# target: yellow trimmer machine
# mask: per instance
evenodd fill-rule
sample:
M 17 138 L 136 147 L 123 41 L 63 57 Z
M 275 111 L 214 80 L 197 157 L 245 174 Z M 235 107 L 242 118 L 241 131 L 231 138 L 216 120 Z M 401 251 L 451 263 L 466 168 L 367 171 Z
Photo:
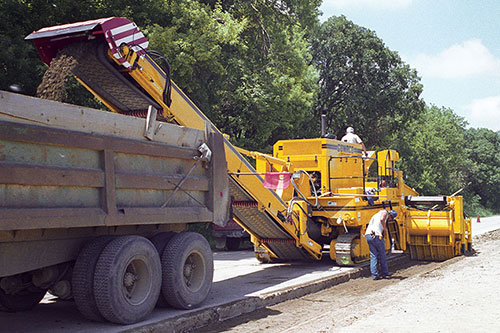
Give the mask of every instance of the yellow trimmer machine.
M 386 249 L 394 248 L 410 252 L 412 258 L 422 260 L 445 260 L 471 249 L 471 234 L 470 219 L 464 218 L 462 196 L 421 197 L 404 183 L 402 173 L 394 167 L 400 156 L 396 151 L 390 150 L 369 153 L 369 157 L 363 157 L 360 145 L 346 143 L 333 139 L 325 138 L 278 141 L 274 146 L 272 155 L 246 151 L 235 147 L 225 137 L 223 158 L 227 161 L 233 217 L 251 236 L 259 261 L 319 259 L 326 255 L 341 265 L 352 265 L 369 259 L 368 245 L 363 236 L 370 219 L 379 209 L 395 209 L 398 214 L 397 220 L 389 225 L 390 234 L 386 239 Z M 150 127 L 155 129 L 155 121 L 162 121 L 212 132 L 219 131 L 171 79 L 168 63 L 159 54 L 149 50 L 147 40 L 134 23 L 124 18 L 108 18 L 40 29 L 26 38 L 33 40 L 44 63 L 51 64 L 63 55 L 73 57 L 72 74 L 112 111 L 133 116 L 148 117 Z M 257 161 L 255 169 L 243 155 L 249 155 Z M 150 139 L 155 140 L 153 130 Z
M 275 191 L 288 203 L 288 209 L 300 222 L 296 227 L 299 244 L 314 242 L 320 244 L 322 253 L 326 253 L 340 265 L 352 265 L 369 259 L 368 246 L 363 236 L 370 219 L 379 209 L 394 209 L 398 214 L 397 221 L 389 223 L 390 237 L 386 237 L 386 248 L 406 251 L 411 254 L 412 259 L 423 260 L 445 260 L 471 250 L 471 221 L 463 215 L 463 198 L 459 196 L 420 197 L 416 191 L 404 184 L 402 172 L 395 167 L 400 155 L 394 150 L 369 152 L 369 157 L 362 157 L 360 146 L 326 138 L 314 139 L 288 140 L 279 141 L 274 145 L 272 159 L 266 155 L 254 153 L 249 155 L 256 157 L 258 173 L 267 173 L 288 171 L 291 175 L 291 187 Z

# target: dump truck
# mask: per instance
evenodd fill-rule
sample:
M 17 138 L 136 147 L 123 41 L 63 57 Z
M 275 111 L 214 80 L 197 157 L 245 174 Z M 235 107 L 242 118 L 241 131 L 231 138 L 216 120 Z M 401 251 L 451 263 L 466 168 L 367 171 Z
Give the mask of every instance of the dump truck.
M 146 126 L 144 119 L 106 112 L 0 91 L 0 310 L 17 311 L 31 308 L 43 298 L 47 290 L 63 299 L 74 298 L 78 308 L 87 318 L 98 321 L 104 320 L 124 324 L 142 320 L 157 305 L 187 309 L 197 306 L 205 299 L 211 288 L 213 273 L 212 253 L 207 240 L 200 234 L 188 231 L 189 224 L 211 222 L 224 225 L 229 217 L 229 192 L 222 138 L 216 134 L 166 123 L 155 130 L 153 142 L 144 137 Z
M 0 127 L 1 208 L 0 222 L 0 308 L 11 312 L 35 305 L 47 290 L 64 298 L 73 297 L 79 310 L 89 319 L 125 323 L 138 321 L 146 317 L 156 303 L 187 309 L 200 304 L 208 293 L 213 268 L 206 241 L 185 230 L 190 222 L 223 223 L 231 218 L 250 234 L 257 259 L 262 262 L 301 260 L 321 260 L 325 255 L 340 265 L 355 265 L 369 259 L 368 246 L 363 236 L 371 216 L 381 209 L 395 209 L 400 217 L 389 225 L 390 232 L 385 239 L 387 252 L 393 248 L 405 251 L 417 260 L 445 260 L 471 249 L 470 219 L 464 218 L 461 196 L 423 197 L 404 183 L 402 172 L 395 167 L 400 155 L 392 149 L 362 155 L 360 146 L 325 137 L 309 139 L 277 141 L 271 154 L 245 150 L 234 146 L 172 80 L 168 63 L 161 55 L 148 49 L 148 41 L 137 26 L 126 18 L 110 17 L 101 19 L 43 28 L 32 33 L 26 39 L 33 41 L 41 58 L 49 67 L 40 90 L 49 94 L 60 85 L 66 70 L 112 112 L 95 110 L 1 92 Z M 255 159 L 255 168 L 249 161 Z

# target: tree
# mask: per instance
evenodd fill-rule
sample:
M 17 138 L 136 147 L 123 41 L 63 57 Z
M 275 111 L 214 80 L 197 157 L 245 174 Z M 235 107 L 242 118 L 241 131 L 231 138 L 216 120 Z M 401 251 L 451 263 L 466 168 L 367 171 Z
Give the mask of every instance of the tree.
M 74 2 L 62 0 L 5 0 L 0 5 L 1 30 L 0 89 L 8 89 L 9 85 L 17 83 L 22 85 L 24 93 L 34 95 L 46 66 L 39 60 L 33 45 L 23 39 L 28 33 L 43 27 L 109 16 L 124 16 L 136 22 L 151 41 L 151 48 L 164 53 L 172 68 L 172 76 L 176 82 L 221 130 L 229 134 L 235 143 L 250 149 L 270 149 L 271 144 L 278 139 L 302 135 L 302 131 L 297 129 L 307 120 L 314 100 L 316 85 L 316 72 L 310 64 L 311 60 L 306 26 L 317 24 L 320 0 L 251 0 L 216 1 L 178 0 L 140 0 L 132 2 L 123 0 L 85 0 Z M 75 84 L 69 84 L 74 96 L 67 101 L 92 106 L 91 96 Z
M 426 106 L 424 112 L 418 118 L 411 121 L 403 135 L 391 138 L 400 151 L 401 161 L 400 167 L 404 172 L 406 178 L 405 182 L 423 195 L 450 195 L 465 185 L 467 181 L 464 174 L 468 163 L 467 157 L 464 153 L 465 140 L 464 133 L 466 124 L 465 120 L 457 115 L 450 109 L 433 106 Z
M 208 112 L 219 127 L 230 136 L 235 144 L 251 149 L 270 150 L 271 145 L 279 139 L 303 136 L 302 124 L 310 118 L 310 111 L 315 97 L 316 87 L 316 73 L 311 64 L 311 58 L 307 36 L 308 30 L 306 24 L 314 24 L 318 22 L 317 16 L 319 1 L 295 0 L 281 1 L 251 0 L 221 1 L 222 9 L 241 21 L 245 20 L 245 27 L 241 32 L 238 43 L 227 45 L 223 48 L 221 61 L 225 64 L 225 73 L 211 82 L 213 107 Z
M 161 17 L 162 12 L 158 10 L 159 1 L 149 0 L 138 0 L 133 2 L 122 0 L 84 0 L 78 1 L 56 0 L 49 1 L 45 0 L 1 0 L 0 5 L 0 89 L 8 90 L 11 85 L 18 84 L 25 94 L 34 95 L 37 87 L 40 82 L 46 67 L 40 60 L 32 43 L 23 39 L 30 33 L 43 27 L 51 26 L 111 16 L 126 16 L 134 20 L 141 26 Z M 81 94 L 86 90 L 78 89 L 73 86 L 72 88 L 77 93 Z M 82 102 L 81 98 L 75 99 Z
M 484 207 L 491 211 L 498 212 L 500 208 L 500 199 L 499 195 L 500 191 L 500 134 L 484 128 L 477 129 L 471 128 L 465 131 L 465 144 L 464 155 L 469 159 L 468 167 L 466 171 L 466 178 L 469 183 L 467 191 L 469 200 L 473 202 L 477 201 Z
M 211 9 L 208 5 L 195 1 L 164 2 L 163 10 L 167 13 L 161 25 L 157 23 L 149 26 L 144 30 L 150 42 L 150 49 L 154 49 L 162 53 L 170 64 L 175 82 L 193 99 L 204 112 L 210 112 L 217 100 L 214 96 L 218 82 L 226 75 L 226 66 L 224 54 L 225 48 L 239 43 L 240 36 L 247 23 L 245 19 L 239 20 L 235 19 L 228 13 L 222 11 L 220 4 Z
M 316 118 L 321 114 L 327 114 L 327 123 L 331 132 L 341 136 L 347 126 L 354 126 L 357 132 L 362 134 L 365 143 L 372 147 L 385 146 L 389 143 L 387 133 L 403 130 L 408 122 L 422 112 L 424 103 L 420 98 L 422 86 L 416 72 L 401 60 L 397 53 L 388 49 L 375 33 L 348 20 L 344 16 L 332 17 L 323 23 L 312 44 L 314 64 L 319 72 L 319 92 L 314 111 Z
M 24 37 L 33 30 L 37 23 L 38 19 L 32 16 L 31 8 L 23 1 L 8 0 L 0 1 L 0 89 L 5 90 L 9 90 L 11 86 L 17 86 L 20 91 L 29 94 L 34 94 L 40 78 L 44 70 L 44 66 L 38 58 L 35 48 L 29 43 L 24 41 Z

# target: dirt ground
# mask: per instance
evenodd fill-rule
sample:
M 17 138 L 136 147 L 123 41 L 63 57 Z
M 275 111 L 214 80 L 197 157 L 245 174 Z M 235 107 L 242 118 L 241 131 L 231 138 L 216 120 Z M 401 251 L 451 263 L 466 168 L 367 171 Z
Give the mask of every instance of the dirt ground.
M 412 261 L 399 267 L 389 267 L 395 274 L 389 279 L 374 281 L 367 277 L 359 278 L 316 293 L 260 310 L 200 329 L 199 332 L 360 332 L 500 332 L 500 229 L 474 238 L 474 251 L 472 255 L 459 257 L 443 262 L 420 262 Z

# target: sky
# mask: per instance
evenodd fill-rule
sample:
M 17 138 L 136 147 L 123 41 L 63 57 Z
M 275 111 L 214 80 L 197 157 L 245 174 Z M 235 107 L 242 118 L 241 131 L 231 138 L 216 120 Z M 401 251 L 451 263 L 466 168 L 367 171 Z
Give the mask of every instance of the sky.
M 417 70 L 424 88 L 422 97 L 428 105 L 450 108 L 469 123 L 469 127 L 486 128 L 500 132 L 500 0 L 323 0 L 321 21 L 326 21 L 329 17 L 343 15 L 356 24 L 373 30 L 389 49 L 397 51 L 403 60 Z

